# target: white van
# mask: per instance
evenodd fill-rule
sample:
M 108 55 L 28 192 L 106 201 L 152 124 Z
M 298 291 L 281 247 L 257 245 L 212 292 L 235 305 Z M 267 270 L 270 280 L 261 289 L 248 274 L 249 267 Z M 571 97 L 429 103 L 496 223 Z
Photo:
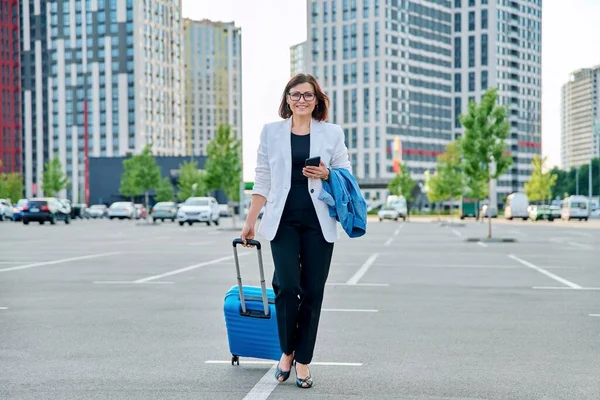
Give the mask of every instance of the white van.
M 528 197 L 524 193 L 518 192 L 510 194 L 507 198 L 504 210 L 504 215 L 506 219 L 511 220 L 514 218 L 521 218 L 524 220 L 528 220 L 529 216 L 528 210 L 529 204 Z
M 391 207 L 398 211 L 400 217 L 405 221 L 408 212 L 407 207 L 407 202 L 404 196 L 388 195 L 386 201 L 386 205 Z
M 566 220 L 576 219 L 583 220 L 587 221 L 589 217 L 589 201 L 587 197 L 578 195 L 574 195 L 566 198 L 563 203 L 563 207 L 561 211 L 561 219 Z

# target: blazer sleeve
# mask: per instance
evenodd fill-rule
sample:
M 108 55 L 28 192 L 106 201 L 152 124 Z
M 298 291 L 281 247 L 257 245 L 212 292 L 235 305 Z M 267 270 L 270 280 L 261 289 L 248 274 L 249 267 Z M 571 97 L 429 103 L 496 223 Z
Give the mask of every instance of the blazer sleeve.
M 345 144 L 345 137 L 342 128 L 339 126 L 337 126 L 337 135 L 336 144 L 334 150 L 334 154 L 331 163 L 330 168 L 338 168 L 345 169 L 352 173 L 352 166 L 349 160 L 348 150 Z
M 270 191 L 271 183 L 271 175 L 268 155 L 268 151 L 266 135 L 266 124 L 261 133 L 259 145 L 257 153 L 257 164 L 255 170 L 255 176 L 252 194 L 257 194 L 267 198 Z

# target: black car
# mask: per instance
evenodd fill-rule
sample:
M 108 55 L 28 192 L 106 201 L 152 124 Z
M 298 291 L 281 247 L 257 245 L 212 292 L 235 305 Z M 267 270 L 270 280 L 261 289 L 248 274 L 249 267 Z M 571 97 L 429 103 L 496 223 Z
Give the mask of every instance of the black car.
M 34 199 L 29 199 L 27 204 L 22 211 L 23 216 L 22 217 L 23 224 L 27 225 L 31 221 L 36 221 L 43 225 L 47 221 L 54 225 L 58 221 L 63 221 L 67 224 L 69 224 L 71 219 L 69 211 L 62 202 L 55 198 L 32 198 Z

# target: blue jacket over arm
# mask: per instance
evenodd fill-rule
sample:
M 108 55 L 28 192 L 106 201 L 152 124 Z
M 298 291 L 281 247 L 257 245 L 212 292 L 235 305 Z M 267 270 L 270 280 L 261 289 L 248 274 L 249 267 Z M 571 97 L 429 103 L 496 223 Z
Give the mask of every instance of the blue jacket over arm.
M 344 230 L 350 238 L 354 238 L 362 236 L 366 233 L 367 209 L 367 205 L 356 180 L 349 170 L 342 168 L 332 168 L 330 172 L 329 180 L 323 182 L 323 189 L 319 196 L 329 207 L 329 213 L 331 217 L 335 217 L 341 224 Z

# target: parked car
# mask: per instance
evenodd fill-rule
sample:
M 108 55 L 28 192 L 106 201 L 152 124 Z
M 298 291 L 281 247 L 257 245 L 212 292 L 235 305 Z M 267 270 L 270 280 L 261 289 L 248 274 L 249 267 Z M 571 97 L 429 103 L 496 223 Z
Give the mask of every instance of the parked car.
M 583 220 L 587 221 L 589 217 L 589 199 L 585 196 L 575 195 L 567 198 L 563 201 L 563 206 L 561 212 L 561 219 L 570 221 L 572 219 L 576 219 Z
M 384 220 L 385 219 L 391 219 L 397 221 L 399 220 L 401 216 L 399 211 L 395 207 L 388 205 L 383 205 L 380 209 L 377 214 L 378 217 L 380 222 Z
M 551 213 L 553 219 L 560 219 L 561 217 L 561 207 L 559 206 L 554 205 L 550 205 Z
M 85 214 L 87 216 L 91 218 L 103 218 L 108 216 L 108 209 L 106 205 L 102 204 L 95 204 L 86 209 Z
M 71 220 L 70 215 L 70 211 L 63 202 L 56 198 L 50 197 L 46 198 L 36 198 L 28 199 L 27 205 L 22 208 L 23 213 L 22 222 L 26 225 L 33 221 L 33 222 L 37 221 L 41 224 L 48 222 L 53 225 L 58 221 L 63 221 L 67 224 L 69 224 Z
M 223 217 L 231 217 L 232 215 L 232 211 L 231 207 L 227 204 L 219 204 L 219 208 L 220 216 Z
M 23 211 L 23 207 L 27 205 L 29 200 L 25 199 L 19 199 L 18 201 L 13 208 L 13 220 L 16 221 L 22 221 Z
M 204 222 L 209 226 L 212 222 L 219 226 L 220 213 L 218 204 L 215 198 L 211 197 L 190 197 L 182 204 L 177 213 L 177 218 L 180 226 L 183 226 L 186 222 L 190 225 L 196 222 Z
M 164 222 L 165 219 L 170 219 L 173 223 L 177 217 L 177 205 L 173 202 L 158 202 L 153 206 L 151 210 L 151 214 L 153 221 L 159 220 Z
M 14 214 L 13 207 L 9 199 L 0 199 L 0 221 L 9 220 L 13 220 L 14 218 Z
M 108 212 L 108 216 L 110 220 L 115 218 L 122 219 L 131 219 L 135 218 L 136 209 L 135 208 L 134 203 L 130 202 L 115 202 L 109 207 Z
M 552 212 L 551 206 L 547 205 L 534 205 L 530 207 L 529 219 L 533 221 L 544 220 L 551 221 L 555 220 Z
M 504 215 L 506 219 L 511 220 L 515 218 L 521 218 L 526 221 L 529 217 L 528 209 L 529 205 L 529 201 L 527 196 L 524 193 L 516 192 L 511 194 L 507 197 L 505 206 L 504 211 Z

